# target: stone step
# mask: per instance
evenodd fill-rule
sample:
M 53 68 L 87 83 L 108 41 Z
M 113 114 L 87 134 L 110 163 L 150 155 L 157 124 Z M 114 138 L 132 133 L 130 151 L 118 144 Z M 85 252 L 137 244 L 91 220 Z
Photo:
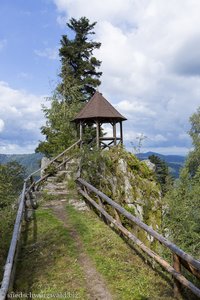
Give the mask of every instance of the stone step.
M 71 199 L 70 201 L 69 199 L 69 204 L 70 204 L 76 209 L 80 211 L 85 211 L 89 210 L 89 209 L 84 201 L 76 199 L 75 201 L 75 199 Z
M 55 182 L 48 182 L 45 186 L 44 185 L 45 189 L 54 190 L 66 190 L 67 186 L 66 188 L 66 184 L 59 184 Z
M 47 182 L 52 182 L 57 180 L 57 177 L 55 176 L 49 176 L 46 181 Z
M 68 196 L 69 194 L 69 192 L 67 191 L 52 191 L 48 190 L 47 193 L 49 195 L 56 196 L 56 195 L 60 196 L 60 195 L 64 196 Z
M 59 170 L 56 174 L 56 176 L 59 176 L 64 174 L 65 175 L 71 173 L 71 171 L 67 170 Z
M 40 191 L 35 191 L 34 190 L 33 195 L 35 198 L 40 198 L 42 196 L 42 192 Z
M 66 188 L 66 184 L 62 182 L 57 182 L 56 185 L 58 187 L 63 188 L 61 187 Z
M 61 180 L 58 178 L 61 177 L 64 181 L 64 179 L 67 180 L 74 177 L 74 173 L 69 171 L 59 171 L 57 174 L 57 181 Z

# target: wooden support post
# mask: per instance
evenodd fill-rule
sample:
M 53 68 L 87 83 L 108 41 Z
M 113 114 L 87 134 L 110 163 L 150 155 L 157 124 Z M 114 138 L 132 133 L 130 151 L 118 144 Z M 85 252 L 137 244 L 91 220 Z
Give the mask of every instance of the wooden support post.
M 121 221 L 120 217 L 116 209 L 114 207 L 114 212 L 115 218 L 118 223 L 122 224 Z
M 31 191 L 29 191 L 29 194 L 28 192 L 30 202 L 33 209 L 36 209 L 38 207 L 37 202 L 34 197 Z
M 120 121 L 120 135 L 121 143 L 123 146 L 123 132 L 122 121 Z
M 86 187 L 92 192 L 93 192 L 104 200 L 118 211 L 136 224 L 142 229 L 149 233 L 157 239 L 164 245 L 171 250 L 175 254 L 174 258 L 174 263 L 173 267 L 166 261 L 161 257 L 145 245 L 135 236 L 122 225 L 118 222 L 112 217 L 99 205 L 87 194 L 80 188 L 78 188 L 79 193 L 83 195 L 91 204 L 107 218 L 109 222 L 113 224 L 117 228 L 129 239 L 142 249 L 143 251 L 157 262 L 169 273 L 177 280 L 177 283 L 181 284 L 185 287 L 189 289 L 193 292 L 193 294 L 200 298 L 200 289 L 191 282 L 185 277 L 181 273 L 181 268 L 180 257 L 188 262 L 198 270 L 200 269 L 200 265 L 199 261 L 195 259 L 162 236 L 156 232 L 151 228 L 132 215 L 128 212 L 125 213 L 126 210 L 119 205 L 104 194 L 88 183 L 84 180 L 80 178 L 76 181 L 84 187 Z M 174 297 L 178 297 L 178 293 L 176 293 Z M 181 291 L 179 288 L 177 292 Z M 175 252 L 179 252 L 176 255 Z
M 99 149 L 100 145 L 100 124 L 98 120 L 96 122 L 96 141 L 97 149 Z
M 97 197 L 98 202 L 99 206 L 103 208 L 103 205 L 101 199 L 98 195 L 96 195 Z M 105 223 L 106 221 L 106 220 L 102 214 L 101 213 L 100 211 L 99 213 L 99 217 L 103 219 L 104 221 Z
M 83 134 L 83 125 L 81 121 L 80 123 L 80 139 L 82 142 Z
M 173 253 L 173 268 L 179 273 L 181 273 L 181 264 L 179 256 L 177 254 Z M 174 279 L 174 298 L 175 298 L 179 299 L 181 294 L 181 285 L 179 281 L 175 278 Z
M 80 134 L 80 148 L 82 148 L 83 138 L 83 124 L 80 120 L 80 128 L 79 126 Z
M 113 125 L 113 132 L 114 144 L 116 147 L 117 142 L 116 137 L 116 122 L 114 122 Z
M 34 181 L 33 176 L 30 176 L 30 181 L 32 188 L 33 193 L 35 190 Z
M 98 200 L 99 205 L 102 207 L 103 207 L 103 205 L 101 199 L 98 195 L 96 195 Z
M 100 136 L 101 132 L 101 127 L 102 123 L 101 125 L 100 120 L 98 124 L 99 128 L 98 130 L 99 132 L 99 146 L 101 149 L 101 140 Z

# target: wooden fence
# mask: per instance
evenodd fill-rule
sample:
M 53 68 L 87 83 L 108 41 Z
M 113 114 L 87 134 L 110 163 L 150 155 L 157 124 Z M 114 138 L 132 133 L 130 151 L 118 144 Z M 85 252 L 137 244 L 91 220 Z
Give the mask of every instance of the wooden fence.
M 174 296 L 177 297 L 180 295 L 181 286 L 188 288 L 193 294 L 200 298 L 200 289 L 187 279 L 181 272 L 181 264 L 192 274 L 197 278 L 200 279 L 200 261 L 195 259 L 190 255 L 186 253 L 174 244 L 165 238 L 160 234 L 144 223 L 141 220 L 134 216 L 121 206 L 115 202 L 103 193 L 87 182 L 81 178 L 77 178 L 77 182 L 79 186 L 78 190 L 80 194 L 84 196 L 90 204 L 94 206 L 106 220 L 110 222 L 120 232 L 126 237 L 137 245 L 144 252 L 158 263 L 169 273 L 173 276 L 174 280 Z M 122 225 L 118 215 L 117 220 L 107 213 L 103 207 L 103 202 L 107 203 L 114 209 L 114 213 L 116 216 L 116 211 L 124 216 L 129 220 L 145 231 L 167 248 L 171 250 L 173 259 L 173 267 L 165 260 L 156 253 L 149 248 L 132 233 L 129 231 Z M 91 197 L 96 197 L 98 201 L 98 205 L 97 202 Z
M 34 210 L 37 206 L 36 200 L 33 196 L 33 194 L 41 183 L 47 179 L 49 175 L 48 173 L 43 176 L 38 180 L 33 179 L 40 171 L 41 173 L 41 168 L 29 175 L 24 181 L 23 189 L 21 194 L 19 198 L 19 203 L 15 223 L 11 241 L 7 258 L 6 263 L 4 269 L 3 279 L 1 284 L 0 293 L 0 300 L 5 300 L 10 289 L 11 290 L 13 285 L 15 273 L 16 263 L 19 250 L 20 241 L 21 233 L 22 223 L 24 219 L 28 222 L 27 210 L 28 204 L 28 200 Z M 70 157 L 66 155 L 77 146 L 82 142 L 79 140 L 71 146 L 60 154 L 50 161 L 46 167 L 47 168 L 52 165 L 54 165 L 56 170 L 58 170 L 74 156 L 74 154 Z
M 187 287 L 193 294 L 200 298 L 200 289 L 187 279 L 181 272 L 181 266 L 183 266 L 192 274 L 197 278 L 200 279 L 200 262 L 185 252 L 141 221 L 100 191 L 80 177 L 81 172 L 80 167 L 77 180 L 79 193 L 85 197 L 90 204 L 94 206 L 109 223 L 113 224 L 113 226 L 127 238 L 139 247 L 149 256 L 157 262 L 169 273 L 174 277 L 174 286 L 175 298 L 179 295 L 181 286 Z M 47 179 L 50 174 L 45 174 L 38 180 L 34 179 L 35 175 L 42 171 L 40 168 L 25 179 L 23 189 L 19 199 L 19 204 L 15 223 L 10 246 L 4 270 L 3 278 L 0 290 L 0 300 L 5 300 L 9 291 L 12 287 L 14 279 L 15 269 L 19 247 L 22 223 L 25 217 L 27 221 L 27 206 L 28 200 L 34 210 L 37 206 L 37 202 L 33 196 L 33 194 L 38 188 L 40 184 Z M 129 220 L 145 231 L 167 248 L 171 250 L 173 258 L 173 267 L 171 265 L 156 253 L 149 248 L 131 232 L 121 224 L 118 213 L 123 215 Z M 74 153 L 69 156 L 70 151 L 73 150 L 77 146 L 81 144 L 81 140 L 79 140 L 48 163 L 47 167 L 53 165 L 54 165 L 57 171 L 73 157 L 74 157 Z M 104 210 L 103 202 L 108 203 L 113 208 L 116 219 L 115 219 Z M 98 203 L 92 198 L 94 195 L 97 199 Z

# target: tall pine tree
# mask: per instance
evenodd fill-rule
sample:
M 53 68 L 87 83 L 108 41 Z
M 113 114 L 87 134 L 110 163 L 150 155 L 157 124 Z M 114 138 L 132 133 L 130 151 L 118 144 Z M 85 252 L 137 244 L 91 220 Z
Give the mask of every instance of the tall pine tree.
M 46 118 L 46 124 L 41 129 L 42 134 L 46 137 L 45 141 L 41 141 L 35 151 L 43 153 L 50 158 L 61 152 L 72 144 L 77 138 L 75 125 L 71 122 L 83 105 L 94 93 L 96 89 L 100 84 L 100 80 L 99 79 L 102 73 L 96 70 L 100 65 L 102 63 L 93 56 L 93 51 L 99 48 L 101 44 L 93 41 L 88 36 L 94 34 L 93 30 L 96 22 L 90 24 L 89 20 L 83 17 L 78 20 L 72 18 L 67 24 L 68 28 L 72 30 L 74 34 L 74 39 L 70 39 L 67 35 L 63 35 L 61 39 L 61 47 L 59 51 L 59 54 L 61 58 L 61 69 L 60 76 L 61 80 L 54 92 L 53 96 L 48 99 L 52 102 L 50 108 L 45 106 L 43 107 L 43 111 Z
M 90 24 L 88 19 L 85 16 L 77 20 L 73 18 L 66 25 L 74 32 L 75 36 L 73 40 L 70 40 L 67 35 L 63 35 L 61 41 L 61 47 L 59 50 L 59 54 L 61 58 L 61 62 L 62 64 L 60 76 L 62 80 L 61 84 L 58 87 L 58 91 L 65 96 L 66 92 L 65 89 L 66 81 L 70 80 L 75 79 L 78 85 L 81 86 L 80 90 L 83 96 L 83 100 L 87 100 L 94 94 L 95 90 L 101 83 L 99 79 L 102 74 L 102 72 L 97 71 L 101 64 L 102 63 L 93 56 L 93 51 L 100 48 L 101 43 L 89 40 L 89 35 L 93 35 L 94 33 L 93 29 L 96 24 L 96 22 Z
M 173 179 L 171 175 L 170 174 L 169 169 L 166 162 L 157 156 L 155 155 L 151 155 L 150 154 L 149 159 L 154 165 L 155 163 L 155 173 L 157 182 L 159 183 L 161 187 L 162 195 L 163 195 L 171 188 L 173 181 Z

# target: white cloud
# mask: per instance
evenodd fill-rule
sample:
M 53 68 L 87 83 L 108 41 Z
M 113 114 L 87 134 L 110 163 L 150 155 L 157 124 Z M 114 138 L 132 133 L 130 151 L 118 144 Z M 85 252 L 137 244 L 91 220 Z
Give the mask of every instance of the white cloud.
M 0 131 L 1 133 L 4 129 L 5 124 L 3 120 L 1 118 L 0 121 Z
M 78 18 L 84 16 L 88 17 L 92 21 L 98 22 L 95 28 L 96 35 L 95 39 L 103 44 L 101 48 L 94 53 L 102 62 L 101 70 L 103 71 L 101 90 L 107 99 L 113 103 L 129 120 L 124 122 L 125 136 L 130 139 L 139 132 L 144 133 L 148 138 L 146 142 L 150 148 L 157 147 L 161 150 L 167 147 L 173 151 L 183 149 L 183 153 L 190 145 L 190 140 L 187 134 L 189 126 L 188 120 L 190 115 L 195 112 L 200 103 L 200 69 L 198 49 L 200 45 L 200 20 L 199 16 L 200 4 L 199 0 L 171 0 L 167 1 L 151 0 L 104 0 L 54 0 L 58 10 L 58 20 L 64 20 L 64 15 L 68 20 L 72 17 Z
M 146 106 L 145 103 L 141 103 L 138 101 L 132 101 L 122 100 L 124 101 L 120 101 L 116 106 L 117 109 L 122 112 L 126 114 L 132 115 L 133 114 L 139 114 L 153 116 L 155 115 L 155 111 L 154 111 Z
M 125 18 L 130 18 L 133 14 L 136 7 L 135 1 L 129 0 L 124 1 L 120 0 L 115 0 L 115 2 L 112 0 L 100 0 L 102 1 L 96 0 L 54 0 L 55 4 L 56 4 L 59 11 L 65 13 L 70 16 L 77 17 L 81 17 L 85 15 L 91 19 L 91 20 L 98 21 L 102 19 L 109 20 L 115 20 L 119 21 Z M 131 7 L 132 11 L 129 11 Z
M 189 126 L 188 118 L 197 108 L 200 104 L 200 56 L 198 51 L 200 44 L 200 20 L 199 16 L 200 6 L 200 0 L 171 0 L 165 1 L 153 0 L 52 0 L 57 6 L 57 22 L 63 27 L 71 17 L 78 18 L 86 15 L 91 21 L 98 21 L 95 28 L 96 36 L 93 38 L 102 43 L 100 50 L 95 51 L 95 55 L 102 61 L 101 69 L 103 73 L 101 90 L 106 98 L 129 120 L 124 123 L 124 137 L 127 145 L 141 134 L 148 136 L 144 143 L 146 149 L 165 152 L 185 152 L 190 146 L 190 139 L 187 133 Z M 6 149 L 10 152 L 32 151 L 40 137 L 39 128 L 44 122 L 40 104 L 44 101 L 43 97 L 39 97 L 26 92 L 14 89 L 4 82 L 0 82 L 0 152 Z M 53 60 L 58 59 L 58 47 L 51 48 L 44 41 L 44 49 L 38 49 L 34 51 L 35 55 Z M 7 44 L 7 39 L 0 39 L 0 52 Z M 29 74 L 21 72 L 17 76 L 24 79 L 30 78 Z M 108 134 L 113 129 L 107 127 Z
M 57 18 L 57 22 L 60 26 L 60 27 L 64 28 L 66 24 L 66 17 L 64 16 L 59 15 Z
M 158 142 L 163 142 L 168 141 L 167 137 L 164 136 L 160 134 L 157 134 L 157 135 L 149 137 L 150 140 Z
M 56 48 L 46 48 L 42 50 L 34 50 L 34 52 L 37 56 L 44 57 L 45 57 L 51 60 L 57 60 L 59 58 L 58 53 L 58 47 L 54 47 Z
M 0 41 L 0 51 L 1 49 L 2 51 L 3 47 L 4 49 L 7 44 L 7 40 L 5 39 L 1 40 Z
M 2 142 L 0 139 L 0 153 L 3 154 L 24 154 L 33 153 L 35 148 L 37 147 L 38 143 L 32 144 L 34 143 L 26 144 L 22 144 L 22 145 L 15 143 L 9 143 L 9 141 Z
M 0 153 L 19 153 L 20 151 L 25 152 L 34 152 L 34 148 L 38 141 L 41 137 L 40 132 L 40 128 L 44 123 L 44 119 L 43 114 L 41 110 L 41 105 L 45 100 L 44 96 L 38 96 L 30 94 L 25 91 L 17 90 L 10 87 L 7 83 L 0 81 L 0 130 L 1 134 L 0 139 Z

